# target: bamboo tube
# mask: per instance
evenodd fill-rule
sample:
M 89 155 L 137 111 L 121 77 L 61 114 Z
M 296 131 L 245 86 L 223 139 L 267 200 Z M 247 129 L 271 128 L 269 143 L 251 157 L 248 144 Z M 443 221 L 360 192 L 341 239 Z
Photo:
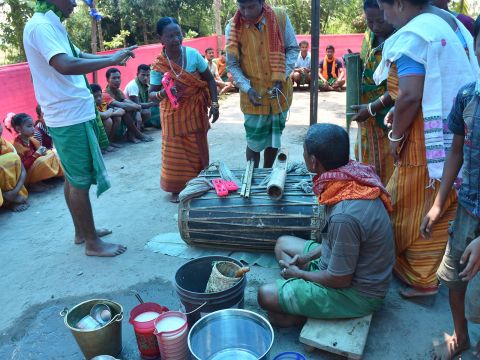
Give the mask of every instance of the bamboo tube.
M 267 185 L 267 193 L 272 200 L 279 200 L 282 198 L 284 189 L 287 172 L 288 150 L 283 148 L 278 150 L 276 158 L 273 166 L 270 180 Z
M 344 59 L 346 71 L 347 78 L 346 101 L 346 110 L 347 132 L 350 128 L 352 117 L 356 114 L 351 108 L 352 105 L 359 105 L 360 103 L 361 86 L 362 66 L 362 62 L 359 53 L 352 53 L 344 55 Z

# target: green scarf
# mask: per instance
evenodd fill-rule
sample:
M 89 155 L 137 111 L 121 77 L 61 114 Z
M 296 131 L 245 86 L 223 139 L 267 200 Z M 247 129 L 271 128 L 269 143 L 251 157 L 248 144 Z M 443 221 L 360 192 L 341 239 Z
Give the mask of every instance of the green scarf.
M 119 89 L 111 89 L 109 85 L 107 85 L 105 89 L 106 92 L 112 96 L 114 100 L 121 102 L 125 99 L 125 96 L 123 92 Z
M 66 19 L 62 12 L 58 8 L 57 6 L 45 0 L 37 0 L 36 2 L 34 11 L 40 13 L 45 13 L 51 10 L 52 11 L 59 17 L 62 22 Z
M 145 85 L 138 80 L 138 76 L 137 78 L 136 76 L 135 81 L 139 89 L 139 99 L 140 103 L 147 103 L 149 102 L 148 97 L 149 99 L 148 91 L 148 87 L 149 86 Z
M 362 96 L 365 103 L 373 102 L 383 95 L 387 89 L 387 82 L 385 81 L 376 86 L 373 76 L 376 69 L 379 64 L 377 54 L 383 50 L 383 43 L 375 48 L 373 45 L 374 44 L 375 36 L 373 32 L 367 29 L 364 37 L 360 54 L 364 67 L 362 75 Z M 377 126 L 386 131 L 387 129 L 384 123 L 384 119 L 390 108 L 390 107 L 379 110 L 375 117 Z
M 94 129 L 98 139 L 100 146 L 102 150 L 108 148 L 110 144 L 102 121 L 100 115 L 96 106 L 94 105 L 95 112 L 96 116 L 95 122 L 97 126 Z M 66 18 L 57 6 L 45 0 L 37 0 L 35 6 L 35 12 L 42 13 L 44 14 L 51 10 L 59 17 L 61 21 L 67 20 Z M 73 56 L 79 58 L 79 54 L 68 36 L 67 37 Z M 83 75 L 86 86 L 91 91 L 90 85 L 87 79 L 86 75 Z

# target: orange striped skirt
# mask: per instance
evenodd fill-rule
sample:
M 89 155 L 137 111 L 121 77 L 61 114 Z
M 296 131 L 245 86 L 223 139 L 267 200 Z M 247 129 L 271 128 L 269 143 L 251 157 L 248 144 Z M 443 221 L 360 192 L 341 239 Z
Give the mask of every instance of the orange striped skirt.
M 196 133 L 180 136 L 167 137 L 162 134 L 162 156 L 161 179 L 160 184 L 162 189 L 168 192 L 177 193 L 184 189 L 188 181 L 198 176 L 201 170 L 208 166 L 209 160 L 209 152 L 208 147 L 207 132 L 202 133 Z
M 433 204 L 440 187 L 440 182 L 436 181 L 433 187 L 428 187 L 429 183 L 428 170 L 426 166 L 402 166 L 396 167 L 387 187 L 392 197 L 394 212 L 392 216 L 392 221 L 396 245 L 396 263 L 394 269 L 395 274 L 403 281 L 413 287 L 422 290 L 436 289 L 438 283 L 436 272 L 440 264 L 447 244 L 449 223 L 454 220 L 457 204 L 457 197 L 456 192 L 452 190 L 445 205 L 445 209 L 440 220 L 434 225 L 429 239 L 422 238 L 420 234 L 420 227 L 422 220 Z
M 394 162 L 393 158 L 390 154 L 389 141 L 387 136 L 384 130 L 378 126 L 377 126 L 375 118 L 371 118 L 360 125 L 359 130 L 361 133 L 361 138 L 362 162 L 373 166 L 377 174 L 380 178 L 383 184 L 387 184 L 394 170 Z M 359 147 L 357 142 L 355 149 L 356 159 L 359 160 Z

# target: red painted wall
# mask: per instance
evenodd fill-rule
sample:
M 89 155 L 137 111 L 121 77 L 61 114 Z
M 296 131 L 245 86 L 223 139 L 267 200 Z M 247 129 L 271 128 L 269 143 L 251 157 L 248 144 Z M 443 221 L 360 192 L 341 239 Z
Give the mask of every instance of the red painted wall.
M 35 111 L 36 103 L 29 68 L 27 63 L 9 65 L 0 67 L 0 121 L 2 124 L 7 113 L 12 112 L 16 113 L 23 112 L 30 113 L 35 119 Z M 336 49 L 336 55 L 340 57 L 350 49 L 354 52 L 360 51 L 363 34 L 353 34 L 351 35 L 321 35 L 320 40 L 320 56 L 323 57 L 325 53 L 325 47 L 331 43 Z M 122 87 L 135 77 L 137 65 L 144 63 L 149 65 L 162 49 L 160 44 L 149 45 L 141 46 L 135 51 L 136 57 L 130 60 L 125 67 L 120 67 L 122 74 L 123 82 Z M 185 45 L 195 48 L 202 54 L 206 48 L 211 47 L 216 48 L 216 36 L 211 36 L 196 39 L 186 40 Z M 106 69 L 98 71 L 98 82 L 103 88 L 106 83 L 105 75 Z M 310 35 L 297 35 L 298 41 L 305 40 L 310 41 Z M 14 136 L 4 129 L 3 135 L 6 139 L 10 139 Z M 88 77 L 90 81 L 94 80 L 91 74 Z

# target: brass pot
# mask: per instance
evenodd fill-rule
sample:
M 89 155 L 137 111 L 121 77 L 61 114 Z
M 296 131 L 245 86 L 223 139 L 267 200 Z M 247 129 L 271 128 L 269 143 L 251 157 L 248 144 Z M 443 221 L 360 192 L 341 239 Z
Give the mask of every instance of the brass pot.
M 65 326 L 70 329 L 86 359 L 88 360 L 100 355 L 109 355 L 115 357 L 121 353 L 122 349 L 122 339 L 121 324 L 123 317 L 123 308 L 119 303 L 104 299 L 93 299 L 81 303 L 75 306 L 70 310 L 66 307 L 60 314 L 64 319 Z M 89 315 L 91 308 L 98 303 L 103 303 L 108 305 L 112 311 L 112 319 L 100 328 L 92 329 L 80 329 L 76 327 L 77 323 L 83 318 Z

